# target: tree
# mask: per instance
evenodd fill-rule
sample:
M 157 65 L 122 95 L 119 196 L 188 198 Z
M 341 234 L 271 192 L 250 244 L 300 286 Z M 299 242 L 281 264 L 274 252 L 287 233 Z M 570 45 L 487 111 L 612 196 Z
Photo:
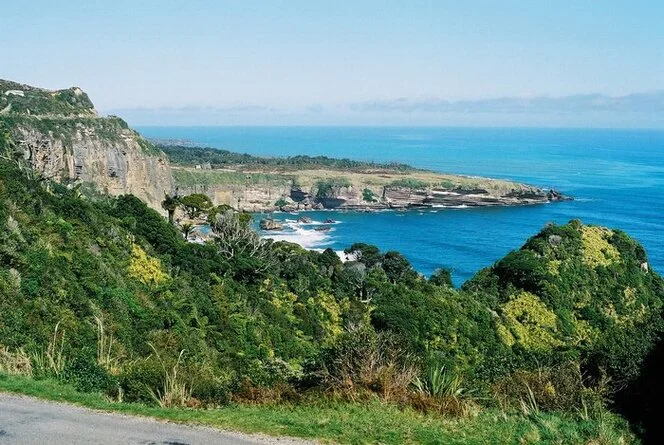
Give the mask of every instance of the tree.
M 429 280 L 430 283 L 438 286 L 447 287 L 453 287 L 453 283 L 450 270 L 443 268 L 438 268 L 432 275 Z
M 373 265 L 379 264 L 382 258 L 380 251 L 376 246 L 364 243 L 355 243 L 344 251 L 347 255 L 352 255 L 355 261 L 362 262 L 365 266 L 369 268 L 375 266 Z
M 398 252 L 394 251 L 390 251 L 385 254 L 381 265 L 389 280 L 394 283 L 405 282 L 412 280 L 418 275 L 416 273 L 412 268 L 408 260 Z
M 193 224 L 189 223 L 184 223 L 180 225 L 180 229 L 185 239 L 188 240 L 195 227 Z
M 176 195 L 171 196 L 170 194 L 165 194 L 165 198 L 161 204 L 162 208 L 168 212 L 168 218 L 171 225 L 174 221 L 174 213 L 177 208 L 180 204 L 179 197 Z
M 217 215 L 215 221 L 211 223 L 211 228 L 215 236 L 215 241 L 221 255 L 228 259 L 244 257 L 251 258 L 257 260 L 255 267 L 262 270 L 275 266 L 270 261 L 272 257 L 268 242 L 260 237 L 258 233 L 248 224 L 244 222 L 231 210 Z
M 228 211 L 233 211 L 232 207 L 226 204 L 221 204 L 212 208 L 208 211 L 208 220 L 210 223 L 214 222 L 219 214 L 225 213 Z
M 213 205 L 210 199 L 207 195 L 198 193 L 200 194 L 193 194 L 180 198 L 180 204 L 183 209 L 188 217 L 192 219 L 197 218 L 203 213 L 211 209 Z
M 363 197 L 363 200 L 367 202 L 376 202 L 375 196 L 373 192 L 370 189 L 366 188 L 365 188 L 362 193 Z

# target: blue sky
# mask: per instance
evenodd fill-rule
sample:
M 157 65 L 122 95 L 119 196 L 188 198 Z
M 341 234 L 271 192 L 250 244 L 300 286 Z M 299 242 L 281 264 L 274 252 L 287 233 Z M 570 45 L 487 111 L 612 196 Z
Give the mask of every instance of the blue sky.
M 664 74 L 664 2 L 650 1 L 417 1 L 167 1 L 4 1 L 0 13 L 0 77 L 50 88 L 79 86 L 86 90 L 101 111 L 119 113 L 135 124 L 311 124 L 621 126 L 664 127 Z

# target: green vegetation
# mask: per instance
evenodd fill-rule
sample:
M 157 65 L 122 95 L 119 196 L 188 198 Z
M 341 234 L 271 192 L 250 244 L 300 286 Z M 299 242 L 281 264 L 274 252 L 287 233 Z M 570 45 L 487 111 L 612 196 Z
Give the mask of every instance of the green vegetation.
M 522 249 L 509 254 L 492 268 L 481 272 L 464 286 L 465 290 L 487 304 L 498 316 L 496 326 L 502 342 L 524 360 L 537 360 L 542 363 L 560 360 L 566 357 L 580 357 L 586 372 L 597 377 L 604 373 L 618 386 L 629 384 L 640 374 L 642 361 L 654 346 L 662 330 L 661 316 L 663 296 L 662 279 L 656 274 L 640 269 L 648 260 L 642 247 L 622 232 L 584 225 L 576 220 L 565 226 L 550 226 L 528 241 Z
M 197 218 L 212 208 L 213 204 L 207 195 L 198 193 L 200 194 L 192 194 L 179 198 L 179 203 L 188 218 Z
M 409 179 L 400 179 L 392 181 L 388 186 L 395 188 L 399 187 L 402 188 L 407 188 L 417 190 L 425 189 L 429 188 L 431 184 L 416 179 L 412 179 L 408 178 Z
M 147 154 L 157 155 L 162 153 L 159 148 L 130 129 L 126 122 L 117 116 L 109 116 L 101 119 L 97 114 L 92 103 L 86 93 L 75 87 L 64 90 L 50 91 L 0 79 L 0 124 L 10 129 L 10 133 L 14 133 L 20 129 L 29 131 L 33 130 L 52 137 L 60 141 L 67 147 L 71 145 L 74 135 L 84 129 L 93 131 L 96 137 L 103 141 L 124 144 L 123 132 L 130 131 L 135 137 L 143 152 Z
M 74 119 L 55 117 L 38 117 L 26 115 L 0 115 L 0 121 L 7 128 L 14 130 L 19 129 L 32 130 L 37 131 L 43 134 L 52 136 L 54 139 L 62 141 L 65 147 L 71 146 L 74 135 L 80 130 L 81 125 L 92 130 L 101 140 L 116 143 L 125 143 L 120 133 L 127 128 L 125 122 L 118 118 L 110 118 L 82 117 Z M 139 139 L 145 146 L 146 150 L 152 145 L 148 142 L 139 137 Z
M 377 200 L 374 193 L 370 189 L 366 188 L 365 188 L 362 193 L 362 199 L 367 202 L 376 202 Z
M 201 186 L 211 186 L 219 184 L 236 185 L 241 186 L 263 184 L 273 184 L 277 185 L 290 184 L 293 179 L 284 175 L 264 173 L 247 173 L 232 171 L 212 170 L 196 170 L 194 171 L 176 168 L 172 170 L 173 176 L 177 184 L 184 187 Z
M 347 178 L 341 177 L 333 177 L 331 178 L 326 178 L 317 180 L 314 186 L 314 195 L 318 198 L 333 197 L 335 190 L 346 187 L 351 187 L 352 183 Z
M 404 164 L 394 163 L 385 163 L 381 164 L 344 159 L 331 158 L 324 156 L 298 156 L 278 158 L 272 157 L 260 157 L 247 154 L 241 154 L 221 149 L 179 145 L 163 144 L 158 144 L 159 148 L 165 152 L 173 164 L 192 167 L 209 163 L 214 168 L 225 168 L 240 165 L 262 167 L 272 167 L 280 169 L 314 169 L 327 168 L 336 170 L 363 171 L 381 169 L 406 172 L 415 170 L 414 168 Z
M 53 115 L 60 115 L 64 116 L 94 114 L 94 107 L 87 94 L 77 88 L 70 88 L 65 90 L 53 91 L 45 90 L 13 82 L 0 79 L 0 110 L 6 109 L 5 113 L 10 114 Z
M 460 186 L 460 184 L 455 184 L 453 181 L 449 180 L 443 180 L 433 184 L 433 186 L 448 189 L 452 189 Z
M 165 194 L 165 199 L 161 203 L 161 207 L 168 212 L 168 219 L 171 224 L 175 223 L 174 222 L 174 215 L 176 211 L 180 204 L 179 197 L 175 195 Z
M 91 406 L 254 431 L 326 438 L 350 443 L 447 442 L 574 442 L 623 443 L 633 440 L 621 420 L 606 411 L 621 399 L 614 394 L 637 380 L 663 329 L 664 280 L 641 265 L 648 262 L 643 248 L 622 232 L 586 226 L 577 221 L 561 226 L 551 225 L 491 267 L 480 272 L 461 289 L 454 289 L 445 270 L 428 279 L 419 275 L 401 254 L 358 243 L 346 250 L 356 259 L 343 264 L 333 251 L 311 252 L 291 243 L 263 241 L 250 226 L 246 215 L 196 202 L 196 212 L 212 213 L 214 240 L 203 245 L 187 243 L 176 227 L 132 195 L 96 200 L 36 176 L 13 151 L 14 144 L 9 130 L 0 128 L 0 369 L 0 388 L 68 400 Z M 319 194 L 347 184 L 341 178 L 318 183 Z

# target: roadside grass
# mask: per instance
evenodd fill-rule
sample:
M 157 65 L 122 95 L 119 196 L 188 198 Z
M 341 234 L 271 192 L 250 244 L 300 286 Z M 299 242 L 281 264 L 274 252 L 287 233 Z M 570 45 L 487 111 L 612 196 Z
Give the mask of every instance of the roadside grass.
M 0 392 L 18 393 L 55 401 L 66 402 L 98 410 L 143 416 L 183 423 L 196 424 L 243 432 L 313 439 L 326 443 L 366 444 L 371 443 L 393 444 L 408 443 L 437 444 L 508 444 L 541 443 L 624 444 L 636 442 L 625 421 L 614 415 L 606 412 L 594 419 L 560 414 L 525 415 L 516 413 L 509 414 L 496 410 L 485 410 L 475 417 L 460 419 L 448 419 L 433 415 L 427 415 L 376 401 L 362 404 L 328 401 L 305 403 L 294 405 L 235 405 L 214 409 L 163 408 L 131 403 L 113 403 L 100 394 L 80 393 L 71 386 L 52 380 L 36 380 L 29 377 L 0 374 Z

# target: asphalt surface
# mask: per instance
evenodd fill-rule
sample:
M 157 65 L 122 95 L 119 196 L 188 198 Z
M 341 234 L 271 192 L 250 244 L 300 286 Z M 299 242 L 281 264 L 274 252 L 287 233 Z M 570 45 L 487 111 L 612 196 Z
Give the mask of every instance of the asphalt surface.
M 95 444 L 186 445 L 202 444 L 229 445 L 263 444 L 298 445 L 307 443 L 286 438 L 282 439 L 259 436 L 253 436 L 202 427 L 181 425 L 151 419 L 100 412 L 65 404 L 45 401 L 33 398 L 0 393 L 0 445 L 11 444 L 21 445 L 26 444 L 72 445 Z

